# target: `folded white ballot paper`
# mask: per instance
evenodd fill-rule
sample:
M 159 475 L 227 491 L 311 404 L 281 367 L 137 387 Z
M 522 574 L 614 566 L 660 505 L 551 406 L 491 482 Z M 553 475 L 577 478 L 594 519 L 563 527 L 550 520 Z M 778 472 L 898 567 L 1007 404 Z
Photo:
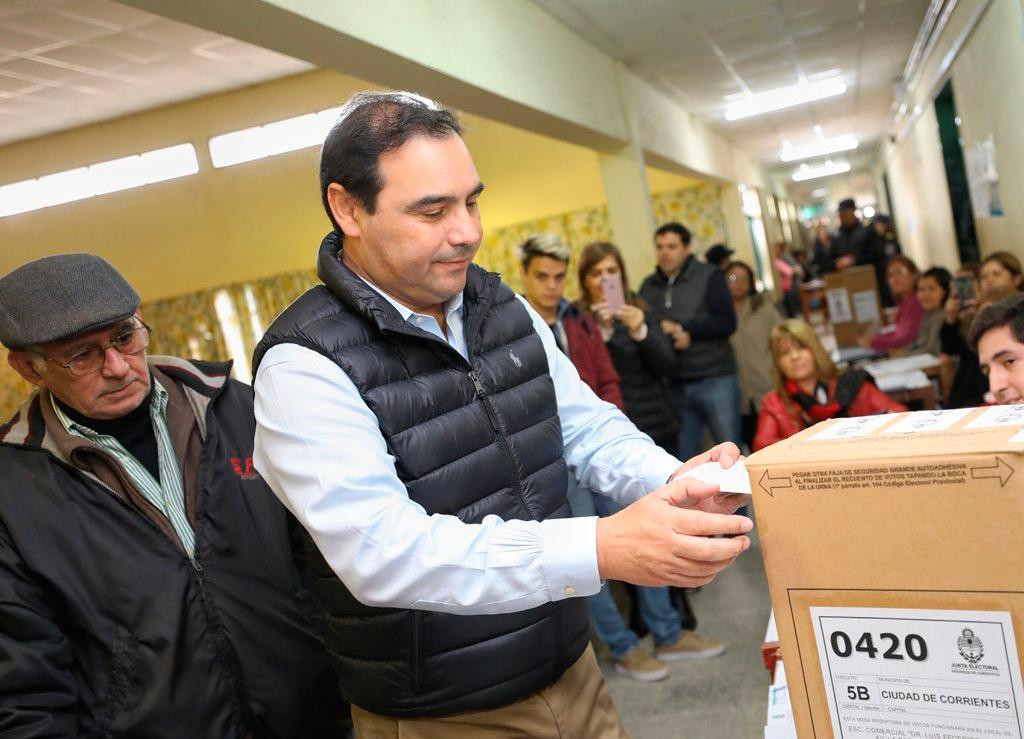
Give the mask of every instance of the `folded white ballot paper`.
M 725 469 L 717 462 L 708 462 L 691 469 L 682 476 L 693 478 L 711 484 L 719 484 L 721 492 L 726 493 L 751 494 L 750 480 L 742 460 L 736 462 L 730 468 Z

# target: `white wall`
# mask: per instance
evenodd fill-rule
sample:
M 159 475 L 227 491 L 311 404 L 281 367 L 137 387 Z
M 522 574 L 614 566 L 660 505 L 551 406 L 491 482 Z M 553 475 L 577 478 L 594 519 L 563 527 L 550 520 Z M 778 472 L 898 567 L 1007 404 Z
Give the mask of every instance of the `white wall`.
M 933 263 L 955 268 L 959 263 L 945 173 L 932 100 L 947 79 L 952 79 L 964 150 L 991 136 L 994 141 L 1005 217 L 974 219 L 982 255 L 997 250 L 1011 250 L 1024 258 L 1024 143 L 1024 126 L 1021 121 L 1021 100 L 1024 93 L 1024 9 L 1020 0 L 960 0 L 941 36 L 910 87 L 911 124 L 904 138 L 883 148 L 883 158 L 889 177 L 894 208 L 903 243 L 924 266 Z

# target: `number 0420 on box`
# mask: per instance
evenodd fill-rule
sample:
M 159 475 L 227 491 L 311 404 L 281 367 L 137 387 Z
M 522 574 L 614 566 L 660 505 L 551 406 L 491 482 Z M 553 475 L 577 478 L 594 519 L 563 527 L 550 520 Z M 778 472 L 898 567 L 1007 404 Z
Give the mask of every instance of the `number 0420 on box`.
M 925 739 L 988 737 L 1021 739 L 1024 707 L 1020 668 L 1010 613 L 1001 611 L 977 611 L 877 608 L 810 607 L 835 737 L 918 737 Z

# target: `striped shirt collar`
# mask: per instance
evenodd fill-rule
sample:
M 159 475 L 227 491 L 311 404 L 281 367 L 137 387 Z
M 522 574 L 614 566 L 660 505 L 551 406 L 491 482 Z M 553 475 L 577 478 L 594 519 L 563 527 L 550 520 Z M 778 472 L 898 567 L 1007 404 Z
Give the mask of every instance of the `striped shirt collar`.
M 70 433 L 77 433 L 93 441 L 103 435 L 71 419 L 65 412 L 53 394 L 49 393 L 51 404 L 56 415 L 64 429 Z M 167 406 L 169 398 L 168 392 L 151 373 L 151 381 L 153 390 L 150 396 L 151 417 L 154 409 L 160 418 L 166 419 Z

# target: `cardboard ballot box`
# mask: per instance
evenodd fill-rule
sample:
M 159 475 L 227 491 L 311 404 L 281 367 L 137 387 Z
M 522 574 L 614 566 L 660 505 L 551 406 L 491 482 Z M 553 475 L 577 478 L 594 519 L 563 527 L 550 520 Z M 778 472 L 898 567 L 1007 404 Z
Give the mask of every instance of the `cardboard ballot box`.
M 803 738 L 917 737 L 927 739 L 1024 736 L 1024 702 L 1020 658 L 1024 651 L 1024 413 L 1023 405 L 883 415 L 827 421 L 755 454 L 746 461 L 798 735 Z
M 838 346 L 842 347 L 855 346 L 860 333 L 878 328 L 882 321 L 881 304 L 875 271 L 872 266 L 859 266 L 825 275 L 825 295 L 828 312 Z

